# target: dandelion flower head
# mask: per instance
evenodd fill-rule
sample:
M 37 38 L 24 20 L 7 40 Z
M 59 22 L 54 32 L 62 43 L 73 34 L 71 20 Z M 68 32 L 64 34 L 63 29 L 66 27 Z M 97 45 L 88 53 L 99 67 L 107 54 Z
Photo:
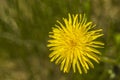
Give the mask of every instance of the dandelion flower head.
M 49 49 L 51 52 L 49 56 L 51 62 L 55 62 L 55 64 L 59 64 L 60 66 L 60 70 L 67 73 L 69 72 L 72 67 L 73 71 L 74 72 L 79 71 L 80 74 L 85 73 L 87 73 L 90 68 L 94 68 L 92 61 L 99 63 L 101 53 L 97 50 L 97 48 L 101 48 L 104 44 L 96 39 L 104 34 L 101 33 L 102 29 L 94 29 L 94 28 L 96 25 L 92 22 L 88 22 L 86 16 L 81 14 L 78 14 L 74 15 L 68 14 L 68 20 L 67 18 L 63 18 L 63 23 L 62 23 L 59 21 L 57 21 L 58 24 L 53 27 L 52 32 L 49 33 L 49 37 L 48 44 Z

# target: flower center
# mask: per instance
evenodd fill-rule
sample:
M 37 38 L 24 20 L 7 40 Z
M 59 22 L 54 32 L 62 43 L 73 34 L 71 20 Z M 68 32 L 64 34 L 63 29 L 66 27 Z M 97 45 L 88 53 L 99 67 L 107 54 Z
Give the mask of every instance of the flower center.
M 75 41 L 71 40 L 70 41 L 70 45 L 72 48 L 76 46 L 77 44 Z

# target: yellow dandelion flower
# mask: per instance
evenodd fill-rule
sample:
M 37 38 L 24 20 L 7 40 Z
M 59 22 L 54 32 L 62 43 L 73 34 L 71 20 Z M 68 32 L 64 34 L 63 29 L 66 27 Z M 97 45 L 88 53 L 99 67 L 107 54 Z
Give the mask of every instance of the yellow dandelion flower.
M 73 15 L 68 14 L 69 19 L 63 18 L 63 22 L 65 23 L 61 23 L 60 21 L 57 21 L 58 25 L 55 25 L 55 26 L 50 34 L 49 33 L 50 40 L 47 41 L 49 42 L 48 45 L 49 49 L 51 52 L 49 56 L 52 63 L 53 61 L 57 64 L 60 64 L 60 70 L 64 72 L 69 72 L 70 68 L 72 67 L 74 72 L 76 72 L 76 67 L 80 74 L 82 74 L 83 70 L 86 74 L 89 69 L 89 67 L 94 68 L 94 66 L 92 62 L 90 61 L 92 60 L 98 63 L 99 63 L 100 58 L 99 57 L 100 53 L 101 54 L 96 48 L 101 48 L 103 44 L 102 42 L 95 40 L 99 37 L 103 35 L 103 34 L 99 33 L 103 30 L 101 29 L 95 30 L 91 30 L 97 25 L 95 25 L 91 22 L 87 22 L 86 16 L 84 15 L 79 14 Z

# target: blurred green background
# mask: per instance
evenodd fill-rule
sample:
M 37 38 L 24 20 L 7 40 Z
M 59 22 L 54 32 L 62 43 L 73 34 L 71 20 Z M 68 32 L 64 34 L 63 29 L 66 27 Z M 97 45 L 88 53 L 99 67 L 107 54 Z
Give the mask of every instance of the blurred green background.
M 97 80 L 120 80 L 120 0 L 0 0 L 0 80 Z M 46 46 L 48 38 L 48 32 L 52 30 L 51 28 L 56 24 L 56 20 L 58 20 L 62 21 L 62 17 L 67 17 L 68 13 L 75 14 L 84 13 L 87 15 L 88 19 L 92 21 L 96 24 L 97 24 L 97 28 L 102 28 L 103 30 L 104 36 L 99 39 L 105 43 L 104 49 L 100 49 L 102 53 L 101 60 L 100 64 L 93 63 L 95 64 L 95 68 L 88 71 L 88 74 L 84 74 L 80 75 L 79 73 L 75 73 L 71 72 L 67 74 L 65 74 L 59 70 L 59 64 L 57 67 L 54 63 L 50 63 L 48 56 L 50 52 L 49 52 L 47 47 Z

